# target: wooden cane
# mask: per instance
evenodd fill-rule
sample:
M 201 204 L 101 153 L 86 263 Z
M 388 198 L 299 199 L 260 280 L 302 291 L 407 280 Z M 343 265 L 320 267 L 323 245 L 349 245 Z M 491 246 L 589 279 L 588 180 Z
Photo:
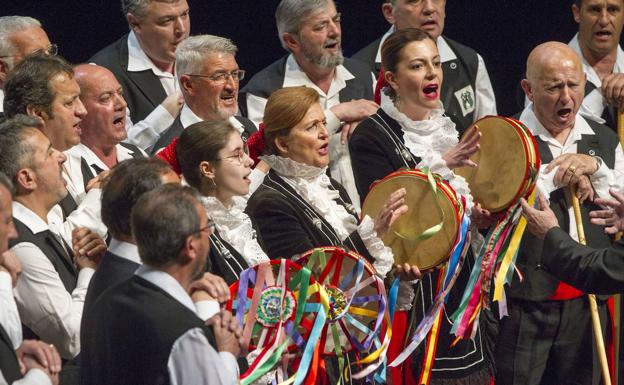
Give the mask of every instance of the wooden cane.
M 588 294 L 595 343 L 599 358 L 604 385 L 611 385 L 611 378 L 609 370 L 605 346 L 604 343 L 595 294 Z M 570 188 L 570 194 L 573 207 L 579 242 L 581 244 L 586 246 L 586 240 L 582 221 L 579 198 L 576 195 L 576 187 L 571 185 Z

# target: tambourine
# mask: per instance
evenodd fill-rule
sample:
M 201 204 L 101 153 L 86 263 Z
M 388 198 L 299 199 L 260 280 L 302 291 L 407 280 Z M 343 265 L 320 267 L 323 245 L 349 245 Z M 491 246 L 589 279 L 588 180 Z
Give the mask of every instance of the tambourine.
M 492 212 L 502 212 L 514 204 L 522 197 L 526 197 L 533 187 L 536 181 L 540 164 L 540 160 L 535 140 L 529 130 L 520 122 L 514 119 L 496 116 L 488 116 L 474 123 L 481 135 L 479 142 L 480 149 L 469 158 L 478 165 L 475 167 L 465 167 L 457 168 L 453 171 L 467 180 L 473 197 L 484 208 Z
M 320 353 L 325 356 L 339 356 L 350 352 L 369 353 L 389 343 L 381 340 L 380 332 L 384 318 L 388 316 L 388 302 L 383 281 L 377 274 L 373 266 L 363 257 L 354 252 L 337 247 L 324 247 L 311 250 L 301 255 L 297 263 L 310 269 L 314 278 L 324 288 L 329 300 L 329 308 L 326 325 L 322 332 L 319 340 L 321 345 Z
M 392 248 L 396 263 L 407 263 L 418 266 L 423 271 L 436 267 L 447 260 L 451 251 L 456 243 L 461 224 L 461 218 L 463 214 L 463 205 L 458 199 L 452 187 L 440 178 L 424 173 L 420 169 L 397 171 L 374 183 L 364 201 L 362 208 L 362 216 L 366 215 L 376 219 L 380 210 L 390 195 L 399 188 L 405 188 L 407 193 L 405 200 L 409 212 L 399 217 L 392 225 L 387 235 L 382 238 L 385 245 Z M 438 227 L 438 232 L 428 238 L 422 235 L 427 231 Z

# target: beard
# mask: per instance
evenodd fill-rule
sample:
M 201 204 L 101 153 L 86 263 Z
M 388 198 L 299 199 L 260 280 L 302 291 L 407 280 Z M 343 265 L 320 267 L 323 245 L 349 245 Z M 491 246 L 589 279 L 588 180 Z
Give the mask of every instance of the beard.
M 302 44 L 302 52 L 306 59 L 318 67 L 328 69 L 332 69 L 338 66 L 343 64 L 344 60 L 342 50 L 340 50 L 334 54 L 325 52 L 316 53 L 311 50 L 306 44 Z M 325 43 L 326 45 L 335 44 L 339 44 L 341 40 L 337 39 L 335 40 L 329 40 Z

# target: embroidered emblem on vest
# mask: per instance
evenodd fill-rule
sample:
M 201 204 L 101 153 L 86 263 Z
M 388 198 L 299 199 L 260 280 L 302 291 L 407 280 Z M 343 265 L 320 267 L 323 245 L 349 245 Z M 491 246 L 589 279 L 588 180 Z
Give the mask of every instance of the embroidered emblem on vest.
M 474 91 L 471 85 L 467 85 L 467 86 L 455 92 L 454 94 L 461 108 L 464 117 L 471 113 L 475 110 L 475 96 Z

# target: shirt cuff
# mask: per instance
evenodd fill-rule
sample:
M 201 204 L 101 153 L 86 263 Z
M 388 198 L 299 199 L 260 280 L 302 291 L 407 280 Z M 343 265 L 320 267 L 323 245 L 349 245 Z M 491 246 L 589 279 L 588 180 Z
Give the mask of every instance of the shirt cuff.
M 235 356 L 229 352 L 223 351 L 218 353 L 222 363 L 226 371 L 231 374 L 235 374 L 238 380 L 239 376 L 239 369 L 237 360 Z
M 589 177 L 593 187 L 599 198 L 606 198 L 610 197 L 609 189 L 614 183 L 613 171 L 609 168 L 601 158 L 595 157 L 599 160 L 600 165 L 596 172 Z
M 12 280 L 11 275 L 7 272 L 2 270 L 1 272 L 0 270 L 0 292 L 12 292 Z
M 153 127 L 154 131 L 160 134 L 167 130 L 173 123 L 175 119 L 162 105 L 158 105 L 144 120 L 149 126 Z
M 384 245 L 383 241 L 378 237 L 374 227 L 374 222 L 369 216 L 365 216 L 358 227 L 357 230 L 362 240 L 368 251 L 375 260 L 373 264 L 378 274 L 383 278 L 392 268 L 394 261 L 394 257 L 391 249 Z
M 36 368 L 31 368 L 22 379 L 16 382 L 18 384 L 27 384 L 48 385 L 52 385 L 51 380 L 45 372 L 40 369 Z
M 331 110 L 332 109 L 327 109 L 323 112 L 325 113 L 326 121 L 326 127 L 328 131 L 329 135 L 332 135 L 340 130 L 341 122 L 338 118 Z
M 78 276 L 77 282 L 76 289 L 80 288 L 84 288 L 84 289 L 88 288 L 91 279 L 95 271 L 94 269 L 87 267 L 80 269 Z
M 203 300 L 195 303 L 196 310 L 198 315 L 200 319 L 205 322 L 207 320 L 211 318 L 216 314 L 220 312 L 220 306 L 218 302 L 214 300 Z

